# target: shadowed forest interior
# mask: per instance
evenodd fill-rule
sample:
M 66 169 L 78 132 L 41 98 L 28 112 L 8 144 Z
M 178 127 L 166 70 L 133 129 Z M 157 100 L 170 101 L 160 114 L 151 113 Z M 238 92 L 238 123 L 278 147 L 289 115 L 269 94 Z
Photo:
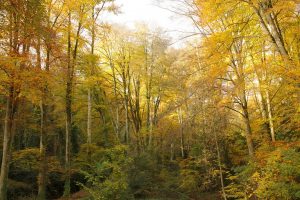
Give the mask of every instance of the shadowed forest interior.
M 161 27 L 156 28 L 146 23 L 136 23 L 135 28 L 105 20 L 105 16 L 112 15 L 117 19 L 122 17 L 122 4 L 117 0 L 0 0 L 0 157 L 1 161 L 0 184 L 0 200 L 44 200 L 48 199 L 115 200 L 146 199 L 151 200 L 300 200 L 300 0 L 166 0 L 153 2 L 159 7 L 189 20 L 195 31 L 177 40 Z

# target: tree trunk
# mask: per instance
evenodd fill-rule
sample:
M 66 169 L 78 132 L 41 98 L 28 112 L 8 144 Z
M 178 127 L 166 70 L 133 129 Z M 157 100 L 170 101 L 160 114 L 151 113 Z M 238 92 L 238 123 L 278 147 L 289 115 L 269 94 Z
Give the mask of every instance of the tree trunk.
M 16 107 L 14 86 L 11 86 L 9 91 L 9 95 L 7 98 L 6 107 L 6 111 L 4 127 L 3 142 L 2 163 L 1 163 L 0 184 L 0 199 L 2 200 L 6 200 L 7 198 L 7 184 L 8 178 L 9 166 L 11 154 L 11 149 L 13 137 L 13 131 L 15 116 Z
M 118 98 L 117 93 L 117 80 L 115 72 L 115 67 L 112 60 L 111 55 L 109 55 L 109 59 L 111 70 L 112 70 L 113 82 L 114 97 L 117 101 Z M 115 133 L 118 139 L 120 139 L 119 136 L 120 138 L 120 133 L 118 132 L 120 132 L 119 128 L 120 130 L 120 124 L 119 126 L 120 121 L 119 116 L 119 105 L 120 104 L 116 103 L 115 117 L 114 122 Z M 112 112 L 112 116 L 114 116 L 114 111 L 113 111 Z M 113 107 L 112 109 L 113 110 Z
M 67 54 L 68 52 L 67 74 L 67 78 L 65 102 L 66 125 L 65 146 L 65 179 L 64 192 L 63 196 L 69 198 L 70 196 L 70 137 L 72 129 L 72 77 L 73 69 L 72 71 L 71 50 L 71 14 L 69 10 L 68 19 L 68 47 Z
M 88 154 L 90 154 L 90 149 L 89 149 L 92 142 L 92 134 L 91 130 L 92 116 L 92 105 L 91 92 L 91 88 L 92 87 L 88 86 L 88 106 L 87 123 L 87 144 L 89 145 L 88 150 Z M 95 12 L 95 8 L 93 5 L 92 12 L 92 16 L 93 22 L 92 20 L 91 38 L 91 53 L 92 57 L 94 55 L 95 33 Z M 94 64 L 95 66 L 94 60 L 92 60 L 91 69 L 87 71 L 90 76 L 94 74 Z
M 67 52 L 68 52 L 67 74 L 66 96 L 66 103 L 65 107 L 66 111 L 66 133 L 65 158 L 65 162 L 66 176 L 64 190 L 64 197 L 65 197 L 69 198 L 71 189 L 70 183 L 71 169 L 71 158 L 70 160 L 71 154 L 71 146 L 72 124 L 72 116 L 73 88 L 74 70 L 77 56 L 77 52 L 79 43 L 80 31 L 82 27 L 81 19 L 79 19 L 78 25 L 75 38 L 75 42 L 72 57 L 71 54 L 71 25 L 72 27 L 71 20 L 71 11 L 69 11 L 68 18 L 68 48 Z
M 47 174 L 47 155 L 46 157 L 47 149 L 47 142 L 46 144 L 47 138 L 47 132 L 45 131 L 46 127 L 47 106 L 45 104 L 45 98 L 47 94 L 47 81 L 45 87 L 45 88 L 42 89 L 42 98 L 40 104 L 40 164 L 38 178 L 38 192 L 37 199 L 40 200 L 45 200 L 46 198 L 46 194 Z M 38 39 L 37 55 L 37 59 L 38 67 L 41 68 L 41 60 L 40 43 L 40 39 Z M 49 68 L 50 62 L 49 63 L 50 52 L 49 48 L 47 48 L 46 57 L 46 71 L 49 72 Z
M 215 130 L 215 125 L 212 126 L 214 126 L 213 128 L 215 140 L 215 142 L 217 153 L 218 164 L 219 168 L 220 180 L 221 185 L 222 193 L 224 200 L 227 200 L 227 197 L 225 192 L 224 183 L 223 172 L 221 160 L 220 151 L 219 147 L 217 134 Z
M 174 144 L 172 141 L 170 148 L 170 160 L 173 161 L 174 159 Z
M 246 128 L 246 132 L 245 137 L 246 135 L 246 140 L 248 148 L 248 150 L 250 157 L 253 157 L 254 155 L 254 150 L 252 136 L 252 131 L 250 122 L 249 115 L 247 107 L 248 106 L 244 107 L 243 108 L 243 115 L 244 121 Z
M 130 121 L 129 116 L 128 101 L 127 95 L 128 96 L 126 92 L 126 89 L 124 89 L 124 100 L 125 116 L 125 136 L 124 140 L 125 138 L 125 143 L 128 144 L 130 139 L 129 132 L 129 119 Z M 125 79 L 124 81 L 126 81 Z
M 185 152 L 184 137 L 183 124 L 183 120 L 182 111 L 180 107 L 177 112 L 178 112 L 178 119 L 180 127 L 180 144 L 181 154 L 182 158 L 185 158 Z
M 92 89 L 88 88 L 88 108 L 87 123 L 87 144 L 90 145 L 91 145 L 92 141 L 91 126 L 91 119 L 92 121 L 91 116 L 92 107 L 91 96 L 91 90 Z
M 40 104 L 41 119 L 40 120 L 40 157 L 41 155 L 40 161 L 40 165 L 38 177 L 38 194 L 37 199 L 40 200 L 45 200 L 46 198 L 46 182 L 47 178 L 46 176 L 47 172 L 47 168 L 46 145 L 46 135 L 45 126 L 46 118 L 45 120 L 46 114 L 46 107 L 43 102 L 45 102 L 42 100 Z
M 276 20 L 276 15 L 271 11 L 269 10 L 273 8 L 272 1 L 270 0 L 266 0 L 263 2 L 259 2 L 257 7 L 252 1 L 248 1 L 248 2 L 253 9 L 254 9 L 258 16 L 260 20 L 262 26 L 266 32 L 273 43 L 275 47 L 278 51 L 284 58 L 289 59 L 289 54 L 285 46 L 281 30 Z
M 273 119 L 272 113 L 270 100 L 269 93 L 266 89 L 266 100 L 268 112 L 268 116 L 270 131 L 272 142 L 275 142 L 275 134 L 273 121 L 272 117 Z

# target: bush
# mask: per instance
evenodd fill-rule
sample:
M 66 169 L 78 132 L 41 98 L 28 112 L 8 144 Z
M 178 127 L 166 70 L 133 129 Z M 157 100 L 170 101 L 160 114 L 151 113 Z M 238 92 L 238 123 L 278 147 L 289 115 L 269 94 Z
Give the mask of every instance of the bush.
M 127 157 L 127 147 L 123 145 L 119 145 L 107 150 L 103 150 L 101 155 L 102 156 L 98 155 L 98 160 L 94 161 L 92 166 L 91 171 L 84 171 L 82 172 L 85 176 L 87 180 L 87 183 L 81 183 L 81 185 L 84 189 L 88 191 L 92 199 L 96 200 L 123 199 L 121 200 L 131 199 L 129 192 L 128 179 L 127 174 L 130 161 Z
M 300 160 L 299 147 L 291 145 L 291 146 L 282 145 L 275 148 L 271 151 L 263 151 L 257 152 L 257 156 L 256 161 L 245 166 L 236 168 L 234 175 L 229 177 L 231 184 L 225 188 L 229 197 L 237 199 L 253 198 L 275 200 L 282 200 L 280 199 L 293 200 L 300 199 Z
M 14 200 L 18 198 L 19 197 L 25 197 L 27 195 L 32 194 L 33 190 L 33 186 L 27 183 L 21 182 L 20 181 L 8 180 L 8 199 Z

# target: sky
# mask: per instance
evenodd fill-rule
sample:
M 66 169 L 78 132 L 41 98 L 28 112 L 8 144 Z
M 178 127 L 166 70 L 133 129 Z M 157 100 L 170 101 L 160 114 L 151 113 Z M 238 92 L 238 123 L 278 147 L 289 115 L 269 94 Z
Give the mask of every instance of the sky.
M 115 0 L 116 5 L 121 6 L 121 13 L 115 16 L 111 14 L 107 15 L 106 17 L 109 22 L 125 25 L 130 28 L 134 28 L 135 24 L 142 22 L 147 23 L 149 27 L 154 29 L 158 27 L 162 28 L 169 36 L 173 38 L 174 46 L 182 45 L 184 41 L 182 38 L 187 37 L 185 36 L 190 35 L 194 30 L 192 23 L 188 18 L 181 16 L 177 15 L 170 11 L 157 5 L 160 0 Z M 164 7 L 174 7 L 171 2 L 164 4 Z

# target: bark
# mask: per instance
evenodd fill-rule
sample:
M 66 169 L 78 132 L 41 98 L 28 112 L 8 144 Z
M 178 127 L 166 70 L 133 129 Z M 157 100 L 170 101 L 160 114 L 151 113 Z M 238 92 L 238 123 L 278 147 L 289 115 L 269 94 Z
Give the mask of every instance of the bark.
M 148 79 L 146 90 L 147 106 L 147 129 L 149 136 L 148 145 L 151 146 L 153 137 L 153 131 L 152 133 L 153 127 L 153 117 L 151 117 L 151 104 L 152 86 L 152 69 L 151 65 L 149 71 L 150 69 L 149 75 L 147 75 Z
M 91 98 L 91 90 L 92 89 L 88 88 L 88 107 L 87 122 L 87 143 L 90 145 L 92 142 L 91 124 L 91 119 L 92 121 L 91 116 L 92 105 Z
M 282 31 L 277 21 L 277 17 L 275 13 L 272 10 L 273 7 L 272 0 L 265 0 L 261 2 L 260 2 L 256 5 L 255 5 L 251 0 L 247 1 L 252 8 L 253 8 L 260 20 L 262 26 L 268 35 L 275 47 L 281 55 L 282 56 L 286 59 L 290 59 L 289 54 L 285 45 L 284 40 L 282 35 Z
M 177 112 L 178 112 L 178 121 L 180 125 L 180 144 L 181 154 L 182 158 L 185 158 L 185 151 L 184 136 L 183 124 L 183 120 L 182 111 L 180 107 Z
M 243 39 L 238 39 L 240 40 L 236 40 L 232 46 L 231 50 L 232 54 L 232 66 L 234 71 L 237 78 L 236 83 L 234 83 L 235 88 L 236 86 L 237 92 L 237 98 L 239 99 L 238 103 L 240 106 L 242 110 L 242 115 L 246 129 L 245 135 L 249 154 L 250 158 L 254 156 L 254 149 L 252 137 L 252 132 L 249 114 L 248 107 L 248 103 L 246 91 L 246 84 L 245 80 L 246 76 L 244 70 L 244 65 L 242 56 L 243 50 Z
M 117 103 L 116 105 L 115 116 L 116 114 L 115 119 L 115 130 L 117 137 L 118 139 L 120 134 L 119 131 L 120 133 L 119 123 L 120 119 L 119 121 L 119 104 Z M 113 65 L 111 58 L 110 60 L 110 65 L 112 70 L 113 78 L 114 96 L 116 100 L 117 98 L 117 82 L 116 77 L 114 63 Z
M 268 116 L 270 131 L 272 142 L 275 142 L 276 138 L 275 140 L 275 133 L 274 129 L 273 118 L 271 106 L 269 94 L 269 93 L 266 89 L 266 100 L 268 112 Z
M 75 42 L 73 52 L 71 52 L 71 13 L 69 10 L 68 19 L 68 48 L 67 52 L 68 52 L 67 74 L 66 95 L 65 109 L 66 113 L 66 138 L 65 143 L 66 141 L 65 148 L 65 166 L 66 176 L 64 190 L 64 195 L 62 196 L 69 198 L 71 189 L 70 183 L 70 179 L 71 173 L 70 175 L 71 167 L 71 161 L 70 157 L 71 151 L 71 146 L 72 124 L 72 117 L 73 89 L 74 69 L 75 67 L 79 42 L 80 32 L 82 27 L 82 23 L 80 18 L 79 20 L 75 38 Z M 81 13 L 83 10 L 83 5 L 81 8 Z
M 125 66 L 122 67 L 122 72 L 121 77 L 122 75 L 123 91 L 124 106 L 125 112 L 125 132 L 124 137 L 125 143 L 127 143 L 128 144 L 130 139 L 129 130 L 129 120 L 130 122 L 129 115 L 129 102 L 128 97 L 129 99 L 127 81 L 126 70 L 124 68 Z
M 0 180 L 0 199 L 2 200 L 6 200 L 7 198 L 7 185 L 10 159 L 11 157 L 11 153 L 12 143 L 14 131 L 15 115 L 17 103 L 16 105 L 16 92 L 14 87 L 10 86 L 9 92 L 9 96 L 7 97 L 6 108 L 6 112 L 4 125 L 3 144 L 2 161 L 1 165 Z
M 40 104 L 40 164 L 38 178 L 38 192 L 37 199 L 40 200 L 45 200 L 46 198 L 46 194 L 47 174 L 47 158 L 46 154 L 47 150 L 47 142 L 46 144 L 47 137 L 47 133 L 46 129 L 47 123 L 46 125 L 47 111 L 47 107 L 45 103 L 45 99 L 48 93 L 48 90 L 47 83 L 46 81 L 45 87 L 42 88 L 42 98 Z M 40 42 L 40 38 L 38 42 L 37 53 L 37 59 L 38 66 L 41 70 L 41 63 Z M 50 62 L 49 63 L 50 55 L 50 51 L 49 47 L 47 47 L 46 58 L 46 71 L 49 72 L 49 68 Z
M 147 41 L 145 41 L 144 54 L 145 52 L 145 65 L 146 79 L 145 83 L 146 89 L 145 93 L 146 97 L 146 127 L 147 133 L 148 145 L 150 148 L 150 146 L 152 142 L 152 128 L 151 109 L 151 102 L 152 84 L 152 63 L 149 66 L 148 59 L 148 52 Z M 150 61 L 151 63 L 153 59 L 152 57 Z
M 142 122 L 140 112 L 140 91 L 141 87 L 140 82 L 140 77 L 138 76 L 136 81 L 133 77 L 134 93 L 134 101 L 131 95 L 131 90 L 129 87 L 128 91 L 129 91 L 128 95 L 130 99 L 129 98 L 129 103 L 130 111 L 131 115 L 135 130 L 135 133 L 137 137 L 137 143 L 138 151 L 143 150 L 145 147 L 144 139 L 140 132 L 140 131 L 142 127 Z
M 46 119 L 46 104 L 45 106 L 43 99 L 40 104 L 41 119 L 40 120 L 40 156 L 41 156 L 39 172 L 38 177 L 38 194 L 37 199 L 40 200 L 45 200 L 46 198 L 46 191 L 47 169 L 47 165 L 46 148 L 47 150 L 46 137 L 45 125 Z
M 18 77 L 13 72 L 10 76 L 10 82 L 8 88 L 8 95 L 6 98 L 6 107 L 4 125 L 3 142 L 2 159 L 0 175 L 0 200 L 7 200 L 7 186 L 9 169 L 11 154 L 13 138 L 14 138 L 15 116 L 18 104 L 18 96 L 20 92 L 20 85 L 15 83 L 15 79 Z M 9 23 L 10 28 L 9 33 L 10 34 L 9 39 L 9 47 L 10 53 L 14 55 L 19 55 L 19 50 L 20 44 L 19 46 L 20 33 L 19 35 L 21 24 L 20 19 L 21 17 L 14 5 L 10 5 L 15 8 L 9 13 Z M 23 51 L 23 55 L 27 55 L 24 49 Z M 21 63 L 21 71 L 23 67 Z M 25 46 L 24 42 L 22 46 Z M 26 34 L 26 32 L 23 33 Z
M 68 56 L 67 71 L 67 78 L 65 102 L 66 125 L 65 144 L 65 179 L 64 192 L 63 196 L 69 198 L 70 196 L 70 137 L 72 129 L 72 81 L 73 77 L 71 55 L 71 14 L 69 10 L 68 19 L 68 43 L 67 52 Z
M 112 71 L 113 85 L 113 92 L 115 101 L 112 102 L 110 106 L 112 118 L 113 125 L 114 127 L 114 131 L 116 135 L 117 138 L 120 139 L 120 118 L 119 114 L 120 110 L 118 100 L 117 85 L 117 81 L 115 65 L 114 65 L 111 53 L 110 47 L 108 46 L 106 50 L 107 55 L 106 55 L 108 58 L 110 67 Z
M 225 190 L 224 183 L 223 172 L 221 159 L 219 146 L 218 141 L 217 132 L 216 134 L 215 128 L 213 128 L 214 132 L 215 142 L 217 153 L 218 164 L 219 168 L 220 180 L 222 193 L 224 200 L 227 200 L 227 198 Z M 216 126 L 214 125 L 213 125 L 214 127 Z
M 91 130 L 92 120 L 92 105 L 91 92 L 91 88 L 92 87 L 88 86 L 88 106 L 87 123 L 87 144 L 90 145 L 91 145 L 92 141 L 92 134 Z M 95 37 L 95 32 L 97 16 L 99 16 L 95 14 L 95 7 L 93 7 L 92 10 L 92 16 L 93 22 L 92 20 L 91 37 L 91 53 L 92 57 L 94 55 Z M 92 76 L 94 74 L 94 70 L 95 64 L 93 60 L 92 62 L 91 68 L 92 69 L 88 70 L 88 74 Z M 87 150 L 89 151 L 91 150 Z M 87 152 L 89 153 L 91 152 Z
M 263 122 L 263 127 L 267 132 L 270 136 L 271 135 L 271 131 L 269 122 L 267 114 L 268 113 L 267 102 L 266 98 L 264 94 L 264 90 L 266 90 L 262 88 L 262 83 L 263 81 L 261 75 L 259 75 L 258 71 L 255 66 L 255 72 L 257 76 L 259 88 L 259 93 L 261 100 L 259 102 L 259 106 L 261 111 L 261 115 L 264 123 Z M 269 141 L 269 138 L 268 139 Z
M 254 150 L 252 136 L 252 131 L 250 121 L 247 105 L 243 106 L 243 115 L 244 121 L 246 128 L 246 135 L 245 133 L 246 139 L 248 150 L 250 157 L 253 157 L 254 155 Z
M 174 144 L 172 141 L 170 148 L 170 160 L 173 161 L 174 159 Z

